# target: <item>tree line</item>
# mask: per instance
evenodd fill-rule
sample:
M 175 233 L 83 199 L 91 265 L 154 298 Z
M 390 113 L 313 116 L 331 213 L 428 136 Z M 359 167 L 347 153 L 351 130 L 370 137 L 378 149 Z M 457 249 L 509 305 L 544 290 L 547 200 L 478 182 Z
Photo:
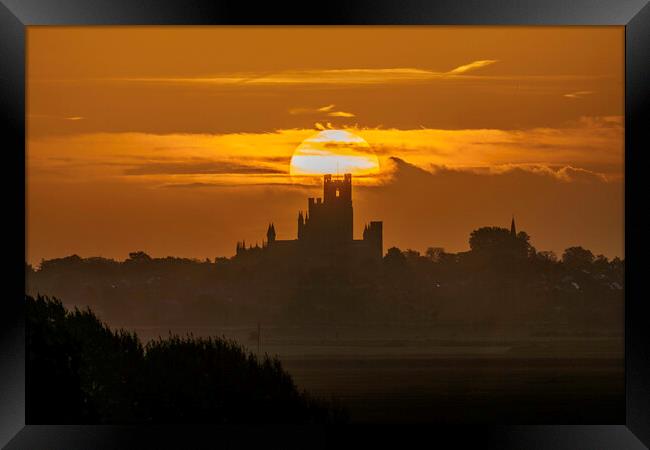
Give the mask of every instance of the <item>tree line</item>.
M 590 329 L 617 329 L 621 327 L 614 318 L 623 312 L 624 260 L 617 258 L 609 259 L 578 246 L 568 248 L 559 257 L 552 252 L 536 250 L 523 230 L 513 236 L 506 228 L 482 227 L 470 233 L 468 252 L 449 253 L 440 248 L 429 248 L 423 253 L 408 249 L 389 248 L 380 263 L 359 264 L 338 260 L 316 268 L 294 261 L 281 264 L 265 258 L 263 251 L 250 258 L 217 258 L 203 261 L 179 258 L 153 258 L 143 252 L 134 252 L 124 261 L 74 256 L 43 261 L 38 269 L 26 266 L 29 292 L 55 295 L 71 305 L 87 305 L 111 323 L 132 324 L 234 325 L 255 323 L 260 320 L 277 324 L 338 323 L 428 323 L 432 325 L 447 321 L 474 323 L 513 323 L 529 321 L 544 322 L 554 327 L 581 332 Z

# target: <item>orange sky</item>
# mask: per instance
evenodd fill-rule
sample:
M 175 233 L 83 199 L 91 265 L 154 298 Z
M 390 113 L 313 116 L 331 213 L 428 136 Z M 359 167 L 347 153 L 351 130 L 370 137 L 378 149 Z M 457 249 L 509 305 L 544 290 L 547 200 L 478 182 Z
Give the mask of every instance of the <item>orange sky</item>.
M 295 238 L 297 210 L 306 208 L 306 198 L 320 193 L 317 183 L 290 175 L 290 160 L 297 146 L 323 129 L 342 130 L 365 141 L 379 163 L 379 173 L 360 181 L 354 190 L 355 234 L 358 238 L 366 220 L 384 220 L 385 245 L 422 250 L 435 245 L 451 251 L 467 250 L 468 233 L 482 225 L 508 226 L 512 213 L 538 249 L 561 251 L 568 246 L 581 245 L 608 256 L 623 256 L 623 125 L 624 35 L 620 27 L 28 27 L 27 258 L 29 262 L 72 254 L 125 258 L 130 251 L 143 250 L 155 256 L 215 257 L 233 255 L 236 240 L 261 241 L 269 221 L 275 222 L 279 239 Z

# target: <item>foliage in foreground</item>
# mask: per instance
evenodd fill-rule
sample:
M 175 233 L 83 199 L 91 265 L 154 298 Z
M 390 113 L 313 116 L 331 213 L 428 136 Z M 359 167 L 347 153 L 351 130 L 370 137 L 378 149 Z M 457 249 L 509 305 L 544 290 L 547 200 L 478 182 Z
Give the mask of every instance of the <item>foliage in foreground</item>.
M 261 361 L 234 342 L 219 338 L 171 337 L 150 342 L 143 346 L 136 335 L 122 330 L 114 331 L 100 321 L 91 310 L 67 311 L 59 300 L 39 296 L 35 299 L 27 295 L 26 300 L 27 336 L 27 424 L 90 423 L 331 423 L 347 421 L 345 412 L 336 404 L 312 398 L 305 392 L 299 392 L 288 373 L 284 371 L 278 359 L 266 357 Z

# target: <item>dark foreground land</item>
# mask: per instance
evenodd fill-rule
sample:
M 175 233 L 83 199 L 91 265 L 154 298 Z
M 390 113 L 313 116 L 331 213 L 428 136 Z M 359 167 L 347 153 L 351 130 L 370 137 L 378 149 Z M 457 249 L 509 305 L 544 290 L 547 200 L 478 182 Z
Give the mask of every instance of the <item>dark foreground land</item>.
M 336 395 L 347 408 L 352 422 L 419 423 L 428 422 L 443 423 L 488 423 L 535 424 L 539 423 L 596 424 L 623 423 L 625 410 L 623 372 L 622 361 L 598 359 L 576 361 L 557 359 L 455 358 L 412 357 L 408 358 L 354 358 L 285 360 L 285 366 L 298 384 L 316 395 Z
M 247 351 L 236 342 L 222 338 L 170 336 L 143 344 L 135 334 L 124 330 L 111 330 L 90 311 L 67 311 L 59 301 L 41 297 L 35 299 L 27 296 L 26 304 L 26 423 L 31 424 L 86 424 L 233 423 L 290 423 L 299 424 L 343 422 L 347 420 L 346 412 L 336 405 L 316 399 L 298 389 L 277 358 L 259 357 Z
M 352 423 L 423 423 L 600 424 L 623 423 L 625 414 L 623 344 L 622 336 L 606 332 L 577 335 L 521 326 L 518 331 L 510 330 L 506 339 L 504 330 L 451 325 L 432 328 L 388 328 L 358 329 L 354 327 L 292 328 L 262 328 L 261 353 L 277 354 L 297 385 L 318 397 L 336 397 L 346 408 Z M 218 328 L 173 329 L 178 333 L 226 335 L 245 343 L 253 350 L 257 349 L 256 327 Z M 156 327 L 141 327 L 137 333 L 145 339 L 154 338 L 169 331 Z
M 165 340 L 171 331 L 180 336 L 225 337 L 256 352 L 260 362 L 266 354 L 277 357 L 297 388 L 325 398 L 334 396 L 346 406 L 353 422 L 419 422 L 552 424 L 563 423 L 583 424 L 624 423 L 624 321 L 625 261 L 617 257 L 611 260 L 581 247 L 568 247 L 559 259 L 553 252 L 535 250 L 527 233 L 517 232 L 512 228 L 482 227 L 470 233 L 468 252 L 450 253 L 434 246 L 423 253 L 391 247 L 380 260 L 361 263 L 324 254 L 314 258 L 289 258 L 280 263 L 260 248 L 238 253 L 235 257 L 202 261 L 171 257 L 153 258 L 143 252 L 132 252 L 125 261 L 72 256 L 42 261 L 37 269 L 26 264 L 28 292 L 55 295 L 70 305 L 88 306 L 116 329 L 135 330 L 140 340 L 156 350 L 159 335 Z M 193 364 L 175 340 L 163 353 L 178 376 L 161 393 L 182 384 L 196 385 L 184 364 Z M 270 405 L 258 391 L 250 409 L 240 408 L 237 394 L 230 397 L 242 420 L 258 409 L 255 402 Z M 284 372 L 253 369 L 269 375 L 270 388 L 284 377 Z M 303 417 L 301 409 L 290 406 L 286 417 Z M 195 399 L 211 407 L 198 388 Z M 297 397 L 289 387 L 280 399 Z M 189 407 L 187 414 L 194 417 L 203 415 Z M 256 416 L 263 422 L 266 413 Z

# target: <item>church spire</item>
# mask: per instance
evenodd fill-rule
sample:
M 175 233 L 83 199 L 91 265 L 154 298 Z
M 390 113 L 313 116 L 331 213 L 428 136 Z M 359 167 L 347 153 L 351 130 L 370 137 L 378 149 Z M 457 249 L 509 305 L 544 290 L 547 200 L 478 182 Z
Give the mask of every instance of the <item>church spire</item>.
M 273 223 L 270 223 L 268 228 L 267 231 L 267 244 L 269 245 L 275 242 L 276 234 L 275 230 L 274 225 Z
M 305 220 L 302 211 L 300 211 L 298 217 L 298 226 L 297 237 L 299 240 L 303 238 L 304 229 L 305 225 Z
M 512 218 L 510 232 L 511 236 L 516 237 L 517 234 L 516 229 L 514 214 L 513 213 Z

